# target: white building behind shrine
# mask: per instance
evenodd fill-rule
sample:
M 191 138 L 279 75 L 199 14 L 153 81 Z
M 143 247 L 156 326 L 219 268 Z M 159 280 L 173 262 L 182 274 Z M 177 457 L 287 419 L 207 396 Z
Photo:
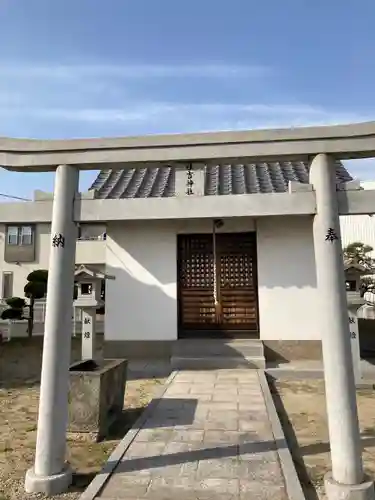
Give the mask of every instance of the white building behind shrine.
M 51 231 L 50 223 L 34 223 L 30 221 L 23 224 L 0 224 L 0 300 L 13 296 L 22 296 L 27 276 L 32 271 L 36 269 L 44 269 L 48 268 Z M 80 235 L 77 240 L 76 253 L 76 261 L 77 265 L 81 264 L 98 266 L 104 269 L 106 261 L 106 250 L 107 244 L 106 239 L 107 223 L 87 223 L 80 225 Z M 366 215 L 340 216 L 342 243 L 344 247 L 353 241 L 362 242 L 375 248 L 375 216 Z M 32 256 L 28 257 L 26 263 L 22 257 L 18 261 L 16 255 L 6 260 L 6 253 L 9 248 L 8 239 L 16 238 L 19 244 L 30 241 L 30 235 L 33 240 Z M 361 182 L 363 189 L 375 189 L 375 182 Z M 12 206 L 8 203 L 4 203 L 4 208 Z M 375 258 L 375 251 L 370 254 Z
M 213 308 L 212 264 L 208 255 L 212 254 L 213 220 L 193 208 L 202 195 L 213 201 L 226 195 L 229 205 L 234 198 L 244 199 L 263 195 L 264 202 L 278 194 L 283 199 L 289 191 L 301 190 L 308 180 L 307 165 L 301 161 L 269 164 L 233 165 L 195 169 L 193 196 L 185 196 L 186 171 L 172 169 L 153 169 L 113 171 L 102 171 L 92 186 L 92 190 L 82 196 L 86 199 L 94 198 L 109 206 L 117 199 L 127 199 L 129 207 L 140 205 L 145 212 L 155 198 L 164 198 L 165 203 L 177 196 L 188 200 L 186 218 L 162 219 L 117 220 L 81 222 L 76 247 L 76 265 L 84 264 L 114 275 L 116 279 L 106 284 L 106 307 L 105 324 L 99 323 L 100 333 L 104 330 L 108 355 L 147 355 L 169 356 L 175 340 L 183 337 L 202 338 L 215 336 L 215 328 L 206 329 L 202 305 Z M 222 219 L 216 231 L 219 244 L 221 235 L 229 235 L 229 240 L 244 232 L 255 238 L 248 264 L 251 268 L 251 289 L 241 296 L 241 276 L 245 271 L 241 266 L 244 256 L 225 255 L 216 258 L 228 261 L 226 270 L 233 282 L 229 286 L 235 289 L 232 296 L 225 296 L 225 283 L 219 283 L 223 288 L 226 318 L 225 324 L 217 325 L 216 334 L 221 335 L 221 330 L 227 330 L 230 335 L 261 339 L 270 358 L 316 358 L 321 356 L 318 305 L 311 214 L 252 217 L 245 211 Z M 0 215 L 6 212 L 6 221 L 0 225 L 0 288 L 3 299 L 10 296 L 22 296 L 27 275 L 34 269 L 47 269 L 51 244 L 50 221 L 52 195 L 36 191 L 32 211 L 29 203 L 5 203 L 0 205 Z M 367 215 L 341 216 L 343 246 L 354 240 L 375 245 L 375 219 Z M 186 245 L 206 245 L 207 249 L 190 256 L 191 285 L 200 280 L 206 305 L 197 289 L 195 299 L 183 287 L 181 246 L 183 237 Z M 36 316 L 36 334 L 43 334 L 44 304 L 39 304 Z M 337 182 L 349 181 L 351 177 L 341 164 L 337 165 Z M 196 316 L 197 324 L 185 327 L 183 317 Z M 26 334 L 26 323 L 15 332 Z M 245 323 L 239 329 L 236 321 Z M 365 190 L 373 185 L 364 183 Z

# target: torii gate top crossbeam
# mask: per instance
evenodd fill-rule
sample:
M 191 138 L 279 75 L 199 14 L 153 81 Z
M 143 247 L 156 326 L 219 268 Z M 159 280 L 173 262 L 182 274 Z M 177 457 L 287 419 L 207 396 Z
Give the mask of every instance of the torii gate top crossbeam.
M 0 165 L 9 170 L 26 171 L 54 171 L 57 165 L 64 164 L 76 165 L 80 169 L 87 170 L 123 168 L 130 164 L 134 166 L 186 162 L 219 163 L 233 161 L 272 161 L 307 160 L 312 156 L 321 153 L 331 154 L 339 159 L 349 159 L 371 157 L 375 157 L 375 121 L 357 124 L 315 127 L 192 134 L 161 135 L 137 137 L 63 140 L 36 140 L 0 138 Z

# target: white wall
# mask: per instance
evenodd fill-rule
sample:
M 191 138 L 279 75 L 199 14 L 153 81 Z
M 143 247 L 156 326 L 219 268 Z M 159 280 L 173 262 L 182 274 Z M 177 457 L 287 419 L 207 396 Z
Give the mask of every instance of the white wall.
M 177 338 L 177 290 L 176 237 L 177 233 L 207 232 L 211 230 L 211 222 L 202 220 L 176 223 L 110 223 L 107 227 L 107 272 L 116 278 L 107 282 L 105 335 L 108 340 L 173 340 Z M 260 338 L 265 339 L 319 339 L 320 335 L 317 321 L 318 315 L 317 295 L 312 230 L 312 217 L 298 217 L 257 219 L 259 305 L 260 319 Z M 236 219 L 225 223 L 222 232 L 254 230 L 255 226 L 251 219 Z
M 212 222 L 204 220 L 193 221 L 144 222 L 134 223 L 125 222 L 117 223 L 108 223 L 107 228 L 107 248 L 106 273 L 115 276 L 115 280 L 107 280 L 106 285 L 106 301 L 105 334 L 107 340 L 177 340 L 177 233 L 212 232 Z M 249 231 L 254 230 L 254 221 L 245 218 L 225 221 L 221 232 Z
M 77 243 L 77 263 L 92 263 L 96 245 L 101 247 L 100 253 L 105 254 L 107 273 L 114 275 L 116 279 L 107 281 L 106 300 L 106 339 L 111 340 L 172 340 L 177 338 L 177 247 L 177 233 L 211 232 L 211 222 L 207 220 L 191 221 L 139 222 L 110 222 L 107 227 L 107 242 L 85 241 Z M 319 330 L 317 326 L 316 282 L 312 236 L 312 218 L 307 216 L 290 217 L 270 217 L 258 219 L 255 226 L 254 220 L 247 218 L 227 220 L 220 232 L 257 230 L 260 338 L 265 339 L 310 339 L 319 338 Z M 50 237 L 48 224 L 38 224 L 37 229 L 37 262 L 19 265 L 6 263 L 0 258 L 1 271 L 12 271 L 14 275 L 14 295 L 22 296 L 27 274 L 37 268 L 48 268 Z M 0 255 L 4 254 L 4 227 L 0 227 Z M 79 254 L 79 245 L 91 246 Z
M 8 263 L 4 261 L 4 254 L 6 237 L 5 230 L 5 225 L 0 225 L 0 297 L 3 289 L 2 286 L 3 272 L 13 272 L 13 296 L 24 296 L 23 290 L 26 283 L 26 279 L 29 273 L 36 269 L 48 269 L 49 263 L 49 254 L 51 242 L 50 237 L 50 224 L 37 224 L 35 238 L 36 245 L 34 262 L 17 264 L 15 263 Z M 104 264 L 105 260 L 105 253 L 106 241 L 77 241 L 76 254 L 76 264 Z M 87 226 L 84 233 L 89 232 Z
M 259 300 L 260 339 L 308 340 L 307 339 L 320 339 L 318 320 L 317 290 L 312 231 L 312 217 L 303 216 L 299 217 L 280 217 L 257 219 L 258 272 Z
M 106 257 L 106 240 L 81 240 L 77 241 L 76 250 L 76 264 L 84 264 L 88 265 L 93 264 L 104 264 Z
M 177 323 L 176 290 L 177 271 L 176 256 L 176 233 L 172 225 L 140 222 L 136 224 L 126 223 L 111 223 L 107 225 L 106 272 L 116 278 L 106 282 L 106 297 L 105 336 L 107 340 L 172 340 L 177 338 Z

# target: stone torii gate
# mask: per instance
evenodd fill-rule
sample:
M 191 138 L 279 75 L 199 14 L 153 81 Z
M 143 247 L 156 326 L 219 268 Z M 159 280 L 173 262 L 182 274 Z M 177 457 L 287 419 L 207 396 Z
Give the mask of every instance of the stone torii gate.
M 76 223 L 82 220 L 102 220 L 115 210 L 115 217 L 125 219 L 136 204 L 136 200 L 86 200 L 78 194 L 79 170 L 98 169 L 123 169 L 128 164 L 137 167 L 155 164 L 180 166 L 229 162 L 274 161 L 302 160 L 311 162 L 310 174 L 311 192 L 269 195 L 269 204 L 260 203 L 256 196 L 231 200 L 230 207 L 222 200 L 195 199 L 193 205 L 184 205 L 191 200 L 150 200 L 152 218 L 165 218 L 173 212 L 173 208 L 205 211 L 206 217 L 221 218 L 226 210 L 235 211 L 240 206 L 254 216 L 297 213 L 314 213 L 313 233 L 321 316 L 321 329 L 332 467 L 332 471 L 324 479 L 329 500 L 341 498 L 369 499 L 374 497 L 373 486 L 364 476 L 349 333 L 338 207 L 344 206 L 349 213 L 375 213 L 375 195 L 370 191 L 336 192 L 333 160 L 375 157 L 375 122 L 343 126 L 159 136 L 132 138 L 48 141 L 0 139 L 0 165 L 9 170 L 24 171 L 56 171 L 52 216 L 50 264 L 45 326 L 37 441 L 34 467 L 26 473 L 25 487 L 27 491 L 54 494 L 65 491 L 71 482 L 72 474 L 65 462 L 68 388 L 71 334 L 71 314 L 76 242 Z M 40 221 L 36 204 L 29 204 L 29 208 Z

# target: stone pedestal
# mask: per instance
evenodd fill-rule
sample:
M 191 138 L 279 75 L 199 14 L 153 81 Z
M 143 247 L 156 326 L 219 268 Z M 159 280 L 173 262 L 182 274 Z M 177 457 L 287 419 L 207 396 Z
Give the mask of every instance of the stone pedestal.
M 329 500 L 374 500 L 374 483 L 366 477 L 362 483 L 353 485 L 349 485 L 337 483 L 333 478 L 331 471 L 325 475 L 324 480 L 326 495 Z
M 123 410 L 127 368 L 127 360 L 105 360 L 99 361 L 88 360 L 75 363 L 70 367 L 69 410 L 68 432 L 81 433 L 88 433 L 98 440 L 107 435 L 110 427 L 116 420 L 120 418 Z
M 25 481 L 25 488 L 26 492 L 34 492 L 43 493 L 48 496 L 53 496 L 65 491 L 67 491 L 72 482 L 72 471 L 67 463 L 61 472 L 52 476 L 43 476 L 35 474 L 34 469 L 30 469 L 26 472 Z

